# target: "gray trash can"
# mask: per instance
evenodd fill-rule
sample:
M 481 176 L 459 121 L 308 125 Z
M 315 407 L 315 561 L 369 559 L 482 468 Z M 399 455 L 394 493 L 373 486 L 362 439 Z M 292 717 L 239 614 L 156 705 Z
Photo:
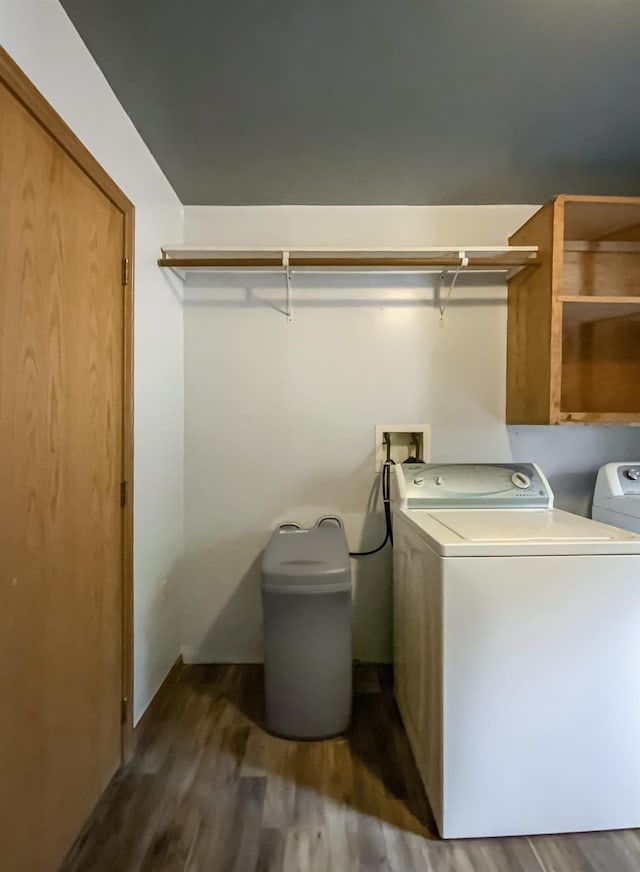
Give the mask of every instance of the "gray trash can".
M 280 736 L 301 739 L 318 739 L 340 734 L 348 728 L 351 715 L 352 681 L 352 607 L 350 563 L 348 549 L 341 521 L 335 518 L 323 518 L 312 529 L 303 529 L 294 524 L 282 525 L 274 531 L 265 551 L 262 566 L 262 594 L 264 617 L 264 645 L 266 724 L 268 730 Z

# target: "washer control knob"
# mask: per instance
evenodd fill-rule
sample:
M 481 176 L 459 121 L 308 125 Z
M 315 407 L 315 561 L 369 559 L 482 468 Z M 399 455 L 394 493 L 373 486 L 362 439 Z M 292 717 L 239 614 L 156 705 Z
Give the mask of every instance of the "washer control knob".
M 529 477 L 525 474 L 520 472 L 515 472 L 511 477 L 511 481 L 517 488 L 522 489 L 528 489 L 531 485 L 531 481 Z
M 633 481 L 637 481 L 640 480 L 640 467 L 633 467 L 635 468 L 630 468 L 625 471 L 624 475 L 629 479 Z
M 417 477 L 413 479 L 413 484 L 416 486 L 423 486 L 424 484 L 424 478 L 420 477 Z

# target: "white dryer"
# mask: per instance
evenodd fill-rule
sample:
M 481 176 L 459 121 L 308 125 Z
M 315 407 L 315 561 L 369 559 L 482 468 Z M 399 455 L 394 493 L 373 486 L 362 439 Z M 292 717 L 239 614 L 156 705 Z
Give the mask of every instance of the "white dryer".
M 608 463 L 600 469 L 596 481 L 593 503 L 592 515 L 594 519 L 636 532 L 640 534 L 640 462 L 636 463 Z
M 640 536 L 553 508 L 553 494 L 541 471 L 534 464 L 414 464 L 396 466 L 394 521 L 394 653 L 396 697 L 418 767 L 441 835 L 446 838 L 498 836 L 640 827 Z

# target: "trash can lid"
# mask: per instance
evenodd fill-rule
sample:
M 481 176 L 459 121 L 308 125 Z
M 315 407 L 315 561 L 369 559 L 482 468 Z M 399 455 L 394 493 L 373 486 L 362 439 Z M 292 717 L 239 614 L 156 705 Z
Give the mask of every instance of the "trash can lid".
M 309 593 L 351 590 L 351 577 L 348 547 L 343 528 L 327 524 L 309 529 L 295 529 L 290 525 L 275 529 L 265 550 L 262 565 L 262 586 L 264 591 L 273 591 Z

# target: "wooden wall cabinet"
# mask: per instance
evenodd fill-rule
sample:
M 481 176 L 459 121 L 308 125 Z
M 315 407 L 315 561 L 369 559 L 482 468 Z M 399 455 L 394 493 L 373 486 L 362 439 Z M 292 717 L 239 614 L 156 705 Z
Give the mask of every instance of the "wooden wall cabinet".
M 507 398 L 506 419 L 508 424 L 555 424 L 567 422 L 621 424 L 640 423 L 640 197 L 596 197 L 561 195 L 542 208 L 509 239 L 511 245 L 539 245 L 540 265 L 515 275 L 508 283 Z

